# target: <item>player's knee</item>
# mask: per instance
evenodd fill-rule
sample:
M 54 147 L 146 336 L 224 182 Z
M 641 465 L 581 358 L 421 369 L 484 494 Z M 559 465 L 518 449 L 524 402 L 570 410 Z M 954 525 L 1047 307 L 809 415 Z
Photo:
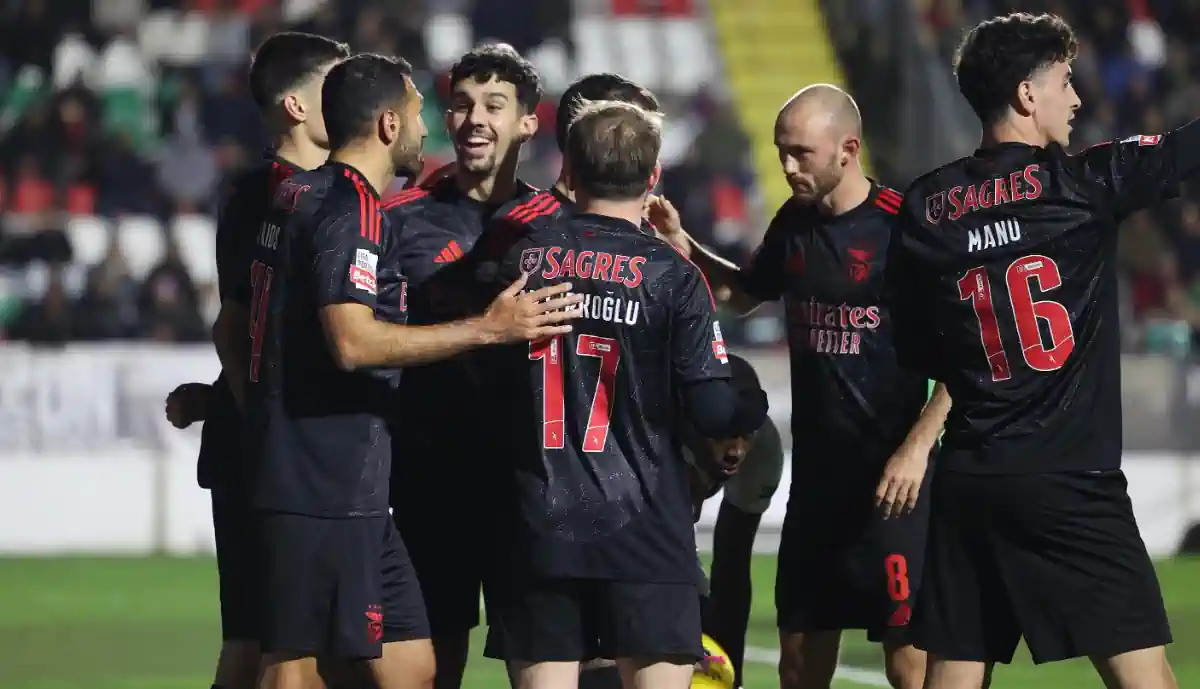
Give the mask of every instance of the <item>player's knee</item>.
M 258 644 L 252 641 L 228 640 L 223 643 L 221 648 L 216 671 L 215 685 L 225 689 L 252 689 L 257 683 L 260 665 L 260 653 Z
M 924 684 L 926 664 L 926 653 L 910 645 L 888 649 L 885 664 L 885 674 L 890 685 L 895 689 L 922 689 Z

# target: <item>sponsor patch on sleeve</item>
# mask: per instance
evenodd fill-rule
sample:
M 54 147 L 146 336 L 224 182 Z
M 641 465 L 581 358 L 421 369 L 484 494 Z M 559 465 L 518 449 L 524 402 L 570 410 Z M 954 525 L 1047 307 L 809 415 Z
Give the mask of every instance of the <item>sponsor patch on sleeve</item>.
M 357 288 L 365 291 L 372 295 L 377 295 L 377 268 L 378 256 L 366 249 L 357 249 L 354 263 L 350 266 L 349 276 L 350 282 L 354 284 Z
M 1153 146 L 1158 144 L 1161 139 L 1161 135 L 1135 135 L 1122 140 L 1120 143 L 1136 143 L 1140 146 Z
M 726 346 L 723 340 L 723 336 L 718 322 L 714 321 L 713 325 L 714 337 L 712 344 L 714 355 L 722 364 L 728 364 L 728 354 Z

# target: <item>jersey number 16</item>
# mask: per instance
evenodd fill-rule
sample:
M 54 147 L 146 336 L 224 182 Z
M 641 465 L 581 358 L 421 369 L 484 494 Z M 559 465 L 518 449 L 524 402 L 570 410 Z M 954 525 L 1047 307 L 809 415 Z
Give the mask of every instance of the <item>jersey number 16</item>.
M 600 359 L 600 369 L 588 416 L 585 436 L 582 448 L 584 452 L 602 452 L 605 448 L 614 398 L 616 375 L 620 360 L 619 340 L 584 334 L 578 336 L 576 355 L 594 357 Z M 565 445 L 565 414 L 563 337 L 556 336 L 548 339 L 530 343 L 528 359 L 542 361 L 543 419 L 543 449 L 563 449 Z
M 1032 284 L 1035 280 L 1040 291 L 1047 292 L 1057 289 L 1062 285 L 1061 273 L 1056 261 L 1044 255 L 1029 255 L 1013 261 L 1005 271 L 1005 282 L 1024 361 L 1033 370 L 1044 372 L 1057 370 L 1065 364 L 1074 347 L 1073 329 L 1068 311 L 1061 303 L 1051 300 L 1033 301 Z M 981 266 L 968 270 L 958 283 L 960 299 L 970 300 L 979 324 L 981 340 L 993 381 L 1009 380 L 1012 374 L 1001 336 L 999 323 L 996 315 L 992 286 L 985 267 Z M 1046 323 L 1050 344 L 1045 344 L 1039 326 L 1039 319 Z

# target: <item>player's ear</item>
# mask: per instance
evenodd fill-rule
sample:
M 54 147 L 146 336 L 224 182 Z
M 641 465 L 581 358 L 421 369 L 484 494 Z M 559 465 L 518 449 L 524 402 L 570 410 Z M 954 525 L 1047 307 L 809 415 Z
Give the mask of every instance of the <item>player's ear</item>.
M 861 140 L 855 136 L 849 136 L 843 141 L 842 148 L 842 165 L 844 166 L 848 164 L 852 158 L 857 157 L 861 149 Z
M 519 121 L 518 136 L 520 143 L 525 143 L 532 139 L 536 134 L 540 123 L 536 113 L 531 113 L 522 115 Z
M 576 188 L 574 180 L 574 174 L 568 158 L 564 156 L 562 164 L 562 175 L 567 187 L 570 191 L 574 192 Z
M 383 143 L 389 146 L 399 138 L 402 126 L 400 115 L 393 109 L 384 109 L 377 121 L 378 137 Z
M 658 185 L 661 179 L 662 173 L 662 167 L 661 162 L 655 164 L 655 166 L 649 179 L 648 187 L 648 191 L 653 191 Z
M 301 98 L 295 93 L 287 93 L 282 99 L 281 104 L 288 117 L 295 122 L 305 122 L 308 118 L 308 112 Z
M 449 108 L 444 111 L 444 121 L 445 131 L 451 142 L 457 139 L 453 121 L 453 110 Z
M 1025 80 L 1018 84 L 1014 105 L 1018 113 L 1026 116 L 1033 113 L 1035 102 L 1035 86 L 1032 80 Z

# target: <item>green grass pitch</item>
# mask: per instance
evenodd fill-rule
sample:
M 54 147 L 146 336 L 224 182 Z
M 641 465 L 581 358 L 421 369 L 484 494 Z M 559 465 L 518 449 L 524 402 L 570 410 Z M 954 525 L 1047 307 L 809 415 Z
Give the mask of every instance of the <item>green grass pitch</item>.
M 214 561 L 207 558 L 0 558 L 0 688 L 15 689 L 204 689 L 210 685 L 219 632 Z M 1176 638 L 1170 652 L 1181 687 L 1200 686 L 1200 559 L 1162 561 L 1159 570 Z M 1003 689 L 1073 689 L 1101 686 L 1085 662 L 1069 662 L 1034 668 L 1023 654 L 1012 666 L 999 668 L 994 686 Z M 765 556 L 754 559 L 755 604 L 747 643 L 763 649 L 776 649 L 772 595 L 775 558 Z M 879 652 L 858 634 L 849 634 L 841 659 L 846 666 L 877 671 L 881 665 Z M 469 665 L 467 689 L 495 689 L 507 686 L 500 664 L 476 656 Z M 752 663 L 747 670 L 747 688 L 763 689 L 778 685 L 773 665 Z M 849 681 L 838 681 L 838 689 L 863 686 Z M 476 651 L 482 647 L 482 634 L 476 634 Z

